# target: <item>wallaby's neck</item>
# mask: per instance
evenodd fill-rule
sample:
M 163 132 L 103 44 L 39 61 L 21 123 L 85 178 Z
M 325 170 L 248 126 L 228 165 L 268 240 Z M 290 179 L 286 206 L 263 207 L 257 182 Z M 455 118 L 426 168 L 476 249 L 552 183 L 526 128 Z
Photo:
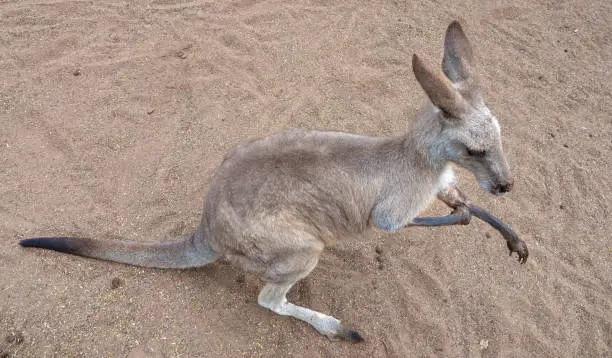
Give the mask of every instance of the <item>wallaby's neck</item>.
M 444 169 L 449 162 L 443 155 L 443 148 L 440 147 L 439 139 L 439 135 L 442 129 L 440 121 L 436 117 L 440 116 L 439 109 L 429 104 L 419 112 L 414 120 L 411 124 L 408 131 L 403 138 L 405 151 L 407 151 L 408 157 L 412 158 L 419 167 L 439 171 Z

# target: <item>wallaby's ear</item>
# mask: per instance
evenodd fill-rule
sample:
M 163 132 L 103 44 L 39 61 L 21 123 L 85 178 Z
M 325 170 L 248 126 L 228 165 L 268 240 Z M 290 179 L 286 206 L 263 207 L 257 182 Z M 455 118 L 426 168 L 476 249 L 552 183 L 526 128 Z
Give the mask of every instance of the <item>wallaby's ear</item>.
M 471 46 L 461 26 L 458 21 L 453 21 L 448 27 L 446 32 L 444 46 L 444 55 L 442 65 L 443 73 L 454 83 L 456 83 L 468 79 L 470 76 L 471 67 L 473 63 L 473 58 Z
M 416 78 L 434 105 L 438 107 L 445 112 L 455 117 L 459 117 L 469 109 L 469 105 L 459 92 L 453 86 L 449 79 L 444 76 L 440 70 L 433 71 L 426 67 L 419 57 L 415 53 L 412 60 L 413 70 Z

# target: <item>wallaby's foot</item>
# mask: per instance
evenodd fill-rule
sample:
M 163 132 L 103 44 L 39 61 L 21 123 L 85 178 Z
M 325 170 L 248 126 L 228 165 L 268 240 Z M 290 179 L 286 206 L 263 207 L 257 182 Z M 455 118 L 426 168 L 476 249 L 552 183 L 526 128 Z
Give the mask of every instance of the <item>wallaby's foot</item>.
M 361 342 L 364 340 L 359 333 L 349 328 L 344 327 L 339 320 L 331 316 L 329 316 L 313 311 L 321 316 L 317 318 L 317 320 L 312 322 L 308 321 L 318 332 L 333 341 L 344 340 L 356 343 Z M 293 317 L 300 318 L 295 316 Z
M 267 283 L 259 294 L 258 301 L 259 305 L 268 309 L 280 315 L 291 316 L 306 322 L 313 326 L 317 331 L 332 340 L 347 340 L 355 343 L 363 341 L 359 333 L 342 325 L 338 319 L 304 307 L 288 302 L 285 296 L 295 282 L 278 284 L 274 283 Z
M 364 341 L 360 334 L 357 332 L 351 329 L 344 328 L 344 330 L 337 336 L 341 338 L 341 339 L 349 341 L 353 343 L 359 343 Z
M 344 340 L 356 343 L 364 341 L 359 333 L 354 330 L 344 327 L 339 320 L 331 316 L 327 316 L 323 315 L 325 317 L 315 323 L 311 323 L 316 330 L 320 333 L 326 336 L 331 340 Z
M 528 256 L 529 256 L 528 249 L 524 241 L 520 239 L 517 238 L 506 242 L 510 253 L 510 257 L 514 251 L 518 254 L 518 259 L 519 263 L 523 264 L 526 263 Z

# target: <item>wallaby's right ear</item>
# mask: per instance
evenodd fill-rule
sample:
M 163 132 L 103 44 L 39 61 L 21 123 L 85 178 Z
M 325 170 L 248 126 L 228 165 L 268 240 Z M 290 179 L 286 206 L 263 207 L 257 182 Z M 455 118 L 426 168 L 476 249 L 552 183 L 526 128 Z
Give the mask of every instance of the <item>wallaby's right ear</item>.
M 458 21 L 453 21 L 448 27 L 446 32 L 444 44 L 444 55 L 442 64 L 442 68 L 446 76 L 454 83 L 460 82 L 469 78 L 471 74 L 471 67 L 473 63 L 473 58 L 471 46 L 461 26 Z
M 461 114 L 466 112 L 469 108 L 469 105 L 463 97 L 453 86 L 447 77 L 439 70 L 435 72 L 426 67 L 419 57 L 415 53 L 412 60 L 413 70 L 416 78 L 430 99 L 433 104 L 451 116 L 459 118 Z

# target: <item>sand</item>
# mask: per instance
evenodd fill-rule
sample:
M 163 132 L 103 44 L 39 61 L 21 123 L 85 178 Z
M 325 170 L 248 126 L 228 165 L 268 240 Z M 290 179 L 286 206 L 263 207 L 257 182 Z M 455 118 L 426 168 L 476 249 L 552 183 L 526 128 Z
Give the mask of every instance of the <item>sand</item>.
M 21 357 L 77 356 L 92 357 L 215 357 L 219 356 L 306 357 L 612 357 L 611 161 L 612 153 L 611 2 L 607 1 L 467 1 L 462 4 L 439 1 L 309 1 L 149 1 L 54 1 L 2 1 L 0 16 L 0 354 Z M 528 243 L 531 255 L 526 265 L 519 265 L 497 233 L 476 219 L 467 227 L 409 229 L 391 235 L 376 230 L 358 239 L 345 240 L 325 253 L 315 271 L 288 294 L 292 301 L 335 316 L 361 333 L 366 341 L 357 345 L 327 340 L 305 323 L 260 309 L 255 299 L 262 284 L 256 276 L 242 274 L 222 262 L 191 271 L 144 269 L 16 246 L 21 237 L 63 235 L 150 241 L 169 239 L 191 231 L 198 222 L 208 184 L 224 153 L 236 142 L 293 127 L 336 129 L 370 135 L 400 135 L 426 98 L 413 76 L 410 61 L 414 52 L 433 64 L 440 62 L 444 30 L 453 19 L 460 19 L 472 42 L 487 102 L 502 124 L 505 148 L 515 173 L 515 190 L 501 198 L 480 191 L 470 174 L 461 171 L 462 186 L 472 199 L 504 219 Z M 437 202 L 427 212 L 441 214 L 449 212 Z

